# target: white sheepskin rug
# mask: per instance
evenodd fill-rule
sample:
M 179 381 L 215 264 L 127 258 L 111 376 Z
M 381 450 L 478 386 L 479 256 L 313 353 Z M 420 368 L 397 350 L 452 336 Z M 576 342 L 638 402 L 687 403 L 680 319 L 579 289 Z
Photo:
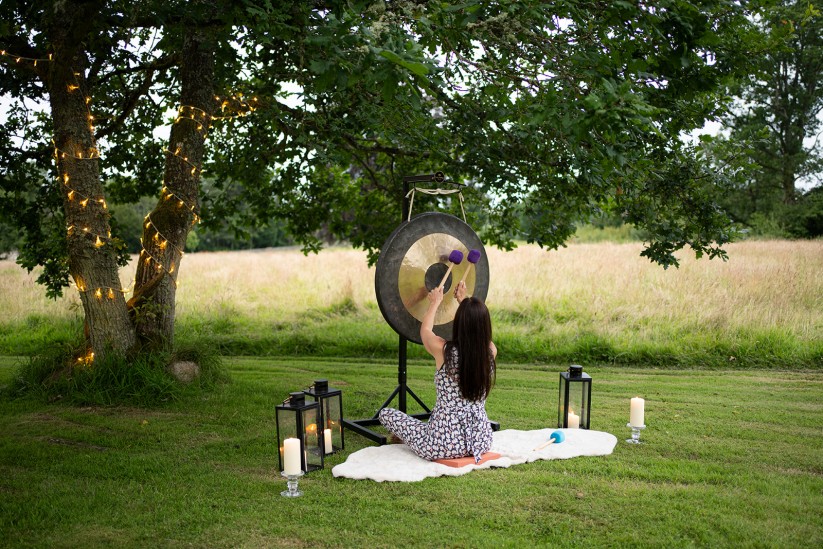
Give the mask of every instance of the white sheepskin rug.
M 567 459 L 582 456 L 601 456 L 611 454 L 618 440 L 611 433 L 577 429 L 561 429 L 565 435 L 565 441 L 559 444 L 551 444 L 539 450 L 534 449 L 549 440 L 549 435 L 557 429 L 542 429 L 533 431 L 505 430 L 495 432 L 491 451 L 499 453 L 502 457 L 475 465 L 471 464 L 457 468 L 425 460 L 417 456 L 404 443 L 364 448 L 351 454 L 344 463 L 335 466 L 332 470 L 333 476 L 355 479 L 369 479 L 379 482 L 387 481 L 414 482 L 430 477 L 464 475 L 473 470 L 495 467 L 505 467 L 538 460 Z

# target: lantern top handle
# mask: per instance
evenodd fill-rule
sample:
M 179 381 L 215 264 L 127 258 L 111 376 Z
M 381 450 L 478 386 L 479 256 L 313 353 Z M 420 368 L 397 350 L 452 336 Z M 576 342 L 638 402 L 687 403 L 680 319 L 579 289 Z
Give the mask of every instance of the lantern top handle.
M 569 366 L 568 373 L 569 371 L 569 377 L 575 378 L 582 377 L 583 371 L 583 366 L 574 364 Z
M 283 401 L 283 405 L 287 406 L 296 407 L 302 407 L 305 403 L 305 396 L 303 392 L 291 392 L 289 397 Z

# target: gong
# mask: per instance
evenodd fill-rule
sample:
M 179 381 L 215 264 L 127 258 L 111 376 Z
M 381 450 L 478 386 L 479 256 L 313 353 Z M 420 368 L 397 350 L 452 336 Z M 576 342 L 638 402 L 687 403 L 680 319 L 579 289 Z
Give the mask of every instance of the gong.
M 439 285 L 449 266 L 448 256 L 455 249 L 463 253 L 464 261 L 453 267 L 444 285 L 444 298 L 434 318 L 434 333 L 450 341 L 452 334 L 452 324 L 458 305 L 451 292 L 467 270 L 471 267 L 465 281 L 467 289 L 466 295 L 485 300 L 489 283 L 489 265 L 482 243 L 473 230 L 463 221 L 451 215 L 434 212 L 419 215 L 403 223 L 393 232 L 382 246 L 375 273 L 375 288 L 377 301 L 382 314 L 388 323 L 396 332 L 410 341 L 422 343 L 419 332 L 423 317 L 428 308 L 428 292 Z M 472 248 L 481 251 L 481 257 L 474 266 L 465 259 Z

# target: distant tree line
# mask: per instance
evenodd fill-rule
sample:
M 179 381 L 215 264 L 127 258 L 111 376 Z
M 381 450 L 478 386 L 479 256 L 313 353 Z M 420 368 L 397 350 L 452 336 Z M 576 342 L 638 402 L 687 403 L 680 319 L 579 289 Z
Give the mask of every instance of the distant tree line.
M 751 234 L 761 236 L 808 238 L 823 236 L 823 145 L 820 140 L 823 128 L 823 15 L 811 0 L 771 0 L 757 3 L 763 6 L 757 19 L 758 30 L 764 38 L 762 55 L 757 55 L 752 73 L 731 87 L 737 101 L 723 118 L 725 132 L 714 143 L 707 137 L 708 148 L 716 153 L 722 164 L 733 167 L 730 187 L 721 203 L 732 219 Z
M 282 220 L 274 218 L 267 223 L 258 221 L 252 226 L 237 225 L 232 227 L 225 225 L 220 226 L 198 227 L 189 232 L 186 242 L 186 252 L 233 250 L 253 249 L 288 246 L 295 243 L 287 232 L 285 224 Z M 141 249 L 140 236 L 145 214 L 154 202 L 153 198 L 143 197 L 136 203 L 112 205 L 112 224 L 122 237 L 128 252 L 134 254 L 140 253 Z

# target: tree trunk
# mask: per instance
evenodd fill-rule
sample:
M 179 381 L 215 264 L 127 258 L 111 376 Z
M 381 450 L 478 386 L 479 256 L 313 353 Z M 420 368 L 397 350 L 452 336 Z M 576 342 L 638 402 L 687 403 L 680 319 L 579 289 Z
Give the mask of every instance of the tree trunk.
M 89 362 L 94 358 L 104 356 L 109 350 L 123 352 L 130 350 L 136 342 L 136 335 L 128 313 L 118 274 L 117 256 L 110 237 L 109 215 L 100 179 L 99 156 L 94 137 L 94 122 L 91 116 L 84 73 L 86 63 L 85 52 L 76 49 L 78 28 L 83 26 L 82 18 L 89 15 L 68 8 L 65 14 L 64 25 L 54 27 L 53 36 L 55 56 L 45 81 L 48 91 L 54 130 L 54 143 L 58 175 L 58 182 L 63 192 L 63 205 L 67 226 L 67 243 L 70 273 L 77 286 L 84 311 L 88 348 L 80 361 Z
M 793 163 L 794 159 L 790 157 L 790 158 L 784 160 L 783 170 L 781 176 L 781 185 L 783 197 L 783 203 L 788 205 L 795 204 L 797 199 L 796 182 L 796 176 L 790 165 L 784 165 Z
M 198 220 L 200 171 L 205 150 L 205 141 L 214 105 L 214 62 L 216 47 L 214 36 L 208 31 L 191 28 L 186 31 L 181 54 L 181 102 L 177 118 L 172 126 L 166 158 L 163 188 L 157 205 L 145 219 L 142 239 L 143 247 L 136 272 L 134 296 L 130 302 L 136 311 L 135 320 L 139 338 L 150 347 L 169 349 L 173 347 L 177 278 L 188 232 Z

